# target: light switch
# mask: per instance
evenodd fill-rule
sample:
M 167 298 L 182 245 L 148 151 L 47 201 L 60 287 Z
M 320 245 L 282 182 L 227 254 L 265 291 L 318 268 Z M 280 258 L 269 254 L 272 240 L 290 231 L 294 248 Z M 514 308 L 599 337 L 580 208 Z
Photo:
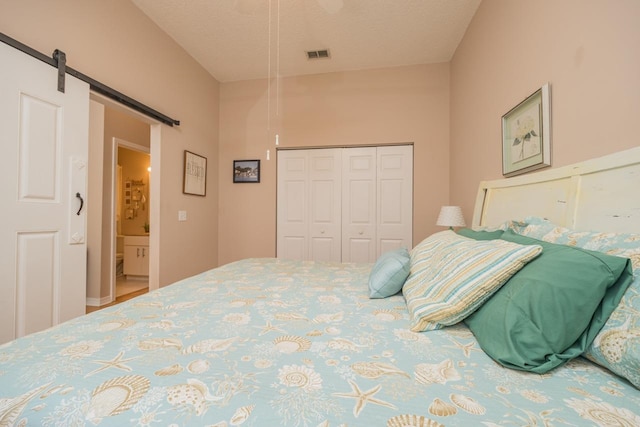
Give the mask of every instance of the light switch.
M 178 221 L 186 221 L 187 219 L 187 211 L 181 210 L 179 211 L 178 212 Z

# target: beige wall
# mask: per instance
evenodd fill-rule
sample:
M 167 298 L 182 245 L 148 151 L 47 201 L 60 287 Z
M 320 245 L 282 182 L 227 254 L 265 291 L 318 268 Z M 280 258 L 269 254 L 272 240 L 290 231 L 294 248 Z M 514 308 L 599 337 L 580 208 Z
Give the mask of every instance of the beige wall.
M 279 84 L 279 117 L 275 118 L 276 101 L 273 86 L 270 106 L 266 79 L 220 84 L 220 156 L 219 171 L 220 193 L 219 232 L 219 260 L 221 264 L 247 257 L 275 257 L 276 237 L 276 159 L 273 133 L 279 131 L 281 147 L 345 146 L 407 142 L 414 144 L 414 244 L 436 230 L 435 221 L 441 205 L 448 203 L 449 147 L 449 64 L 428 65 L 283 78 Z M 261 159 L 261 184 L 232 184 L 232 163 L 234 159 Z M 271 160 L 266 160 L 266 150 L 271 150 Z M 268 109 L 272 112 L 272 121 L 268 123 Z M 268 137 L 268 126 L 273 134 Z
M 483 0 L 451 62 L 451 202 L 464 206 L 465 216 L 470 220 L 479 180 L 501 178 L 501 116 L 530 94 L 547 82 L 551 84 L 552 136 L 552 167 L 565 165 L 639 145 L 634 128 L 640 116 L 640 2 L 636 0 L 543 0 L 535 1 Z
M 218 82 L 212 77 L 128 0 L 93 1 L 79 0 L 29 0 L 13 1 L 3 0 L 1 4 L 0 27 L 2 32 L 46 54 L 58 49 L 66 52 L 68 65 L 120 91 L 161 112 L 181 121 L 180 127 L 161 126 L 160 131 L 162 142 L 160 152 L 151 154 L 158 157 L 161 166 L 154 173 L 160 174 L 161 197 L 158 201 L 159 223 L 150 226 L 160 234 L 159 274 L 161 286 L 215 266 L 217 259 L 218 174 L 215 169 L 218 153 Z M 183 150 L 193 151 L 208 158 L 211 168 L 207 177 L 207 198 L 182 195 Z M 188 210 L 188 221 L 178 223 L 177 210 Z

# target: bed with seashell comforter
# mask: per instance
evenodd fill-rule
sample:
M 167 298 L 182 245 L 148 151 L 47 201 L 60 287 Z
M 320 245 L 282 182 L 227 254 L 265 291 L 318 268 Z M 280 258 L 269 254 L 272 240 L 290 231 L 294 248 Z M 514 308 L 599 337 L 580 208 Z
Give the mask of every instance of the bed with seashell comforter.
M 557 425 L 582 425 L 588 421 L 626 420 L 628 425 L 639 425 L 640 391 L 605 370 L 580 357 L 544 376 L 501 367 L 483 352 L 469 330 L 463 324 L 425 333 L 411 332 L 405 300 L 401 294 L 383 299 L 368 299 L 367 282 L 371 264 L 331 264 L 251 258 L 218 268 L 121 304 L 82 317 L 46 331 L 21 338 L 0 348 L 0 424 L 7 425 L 65 426 L 70 425 L 318 426 Z
M 578 231 L 597 228 L 581 215 L 583 201 L 591 213 L 590 198 L 557 200 L 562 209 L 570 208 L 567 216 L 553 208 L 551 216 L 538 211 L 542 203 L 532 201 L 531 207 L 516 206 L 541 216 L 517 221 L 492 207 L 491 198 L 504 205 L 504 194 L 525 181 L 512 179 L 505 183 L 482 183 L 479 190 L 482 195 L 473 226 L 499 225 L 485 241 L 485 231 L 469 231 L 474 238 L 447 231 L 432 235 L 411 250 L 408 277 L 398 288 L 372 299 L 372 280 L 379 264 L 347 264 L 271 259 L 248 259 L 222 266 L 150 293 L 0 346 L 0 426 L 125 426 L 383 426 L 640 425 L 640 277 L 640 234 L 638 229 L 616 229 L 608 233 Z M 610 308 L 598 303 L 584 330 L 569 348 L 554 350 L 554 357 L 535 358 L 533 350 L 537 343 L 526 342 L 524 355 L 510 347 L 503 355 L 491 341 L 506 330 L 508 343 L 521 338 L 501 324 L 482 321 L 483 307 L 491 307 L 483 316 L 501 315 L 510 320 L 502 297 L 515 300 L 516 277 L 540 260 L 545 251 L 576 249 L 579 255 L 612 265 L 578 277 L 621 272 L 602 292 L 616 301 Z M 450 264 L 493 253 L 500 246 L 500 260 L 519 256 L 521 269 L 483 294 L 480 308 L 450 316 L 450 306 L 435 322 L 434 311 L 413 294 L 429 276 L 435 283 Z M 551 315 L 565 316 L 564 304 L 556 314 L 547 300 L 541 322 L 551 319 L 554 323 L 544 333 L 572 331 L 575 322 L 558 321 Z M 620 163 L 640 165 L 640 150 L 619 155 Z M 446 257 L 443 252 L 463 244 L 465 256 Z M 637 224 L 637 209 L 622 216 Z M 567 185 L 588 184 L 588 179 L 570 179 Z M 434 270 L 423 265 L 430 262 L 445 262 Z M 610 180 L 617 183 L 633 180 L 616 175 Z M 496 267 L 474 271 L 474 278 Z M 597 316 L 604 325 L 590 329 Z M 545 177 L 545 193 L 554 191 Z M 637 181 L 640 177 L 636 168 L 630 175 Z M 472 268 L 458 266 L 455 273 Z M 567 297 L 554 294 L 554 301 Z M 575 313 L 584 313 L 582 304 Z M 600 219 L 608 227 L 617 227 Z

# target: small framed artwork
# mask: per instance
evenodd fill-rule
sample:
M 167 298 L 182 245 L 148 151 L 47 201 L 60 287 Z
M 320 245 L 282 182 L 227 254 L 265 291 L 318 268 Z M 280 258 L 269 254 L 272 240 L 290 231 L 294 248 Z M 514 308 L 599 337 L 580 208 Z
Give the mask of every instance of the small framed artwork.
M 201 196 L 206 196 L 206 190 L 207 158 L 185 150 L 184 155 L 184 166 L 183 189 L 183 193 Z
M 547 83 L 508 112 L 502 118 L 502 143 L 503 175 L 507 177 L 546 167 L 551 165 L 550 101 L 550 89 Z
M 233 183 L 260 183 L 260 160 L 233 160 Z

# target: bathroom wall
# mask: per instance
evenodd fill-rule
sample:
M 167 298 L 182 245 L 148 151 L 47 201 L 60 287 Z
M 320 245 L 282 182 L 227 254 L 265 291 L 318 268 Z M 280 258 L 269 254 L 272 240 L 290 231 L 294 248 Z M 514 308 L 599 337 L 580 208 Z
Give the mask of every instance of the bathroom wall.
M 120 205 L 121 209 L 120 216 L 120 233 L 123 235 L 141 235 L 145 234 L 145 226 L 149 221 L 149 203 L 150 199 L 149 184 L 149 173 L 148 168 L 150 164 L 150 156 L 146 153 L 119 147 L 118 150 L 118 163 L 122 168 L 122 199 Z

